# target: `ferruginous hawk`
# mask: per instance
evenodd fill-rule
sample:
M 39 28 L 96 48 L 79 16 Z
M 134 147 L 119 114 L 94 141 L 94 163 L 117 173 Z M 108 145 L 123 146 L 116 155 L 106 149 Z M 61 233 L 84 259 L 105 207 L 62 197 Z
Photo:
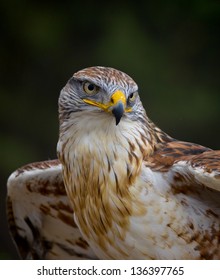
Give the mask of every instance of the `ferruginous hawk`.
M 14 172 L 9 178 L 7 203 L 9 228 L 22 258 L 59 259 L 63 258 L 136 259 L 220 259 L 220 152 L 195 144 L 176 140 L 169 136 L 150 121 L 146 114 L 139 97 L 137 84 L 126 74 L 113 68 L 101 67 L 90 67 L 75 73 L 61 92 L 59 99 L 59 113 L 60 131 L 57 149 L 59 160 L 48 161 L 30 164 Z

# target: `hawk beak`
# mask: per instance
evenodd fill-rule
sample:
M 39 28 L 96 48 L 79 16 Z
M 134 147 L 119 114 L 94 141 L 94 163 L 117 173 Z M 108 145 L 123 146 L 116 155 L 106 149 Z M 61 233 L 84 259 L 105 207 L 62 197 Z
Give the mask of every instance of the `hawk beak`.
M 111 108 L 112 113 L 115 117 L 116 121 L 116 125 L 118 125 L 124 113 L 126 105 L 126 99 L 125 94 L 121 91 L 119 90 L 115 92 L 112 95 L 110 105 L 111 103 Z
M 113 108 L 112 112 L 115 117 L 116 121 L 116 125 L 118 125 L 124 112 L 124 107 L 122 103 L 120 102 Z

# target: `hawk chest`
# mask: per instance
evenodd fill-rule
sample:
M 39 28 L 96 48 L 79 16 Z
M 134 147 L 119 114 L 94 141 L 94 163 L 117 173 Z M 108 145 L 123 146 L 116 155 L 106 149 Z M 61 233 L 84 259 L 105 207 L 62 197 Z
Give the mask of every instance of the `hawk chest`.
M 74 209 L 76 222 L 80 228 L 85 238 L 99 244 L 101 248 L 105 248 L 106 244 L 111 243 L 112 236 L 121 240 L 124 240 L 129 224 L 129 219 L 133 212 L 133 204 L 139 205 L 135 211 L 143 212 L 142 205 L 138 200 L 138 194 L 131 193 L 131 189 L 135 182 L 140 172 L 142 160 L 142 155 L 138 146 L 125 142 L 121 144 L 118 139 L 107 139 L 101 135 L 90 135 L 87 137 L 81 137 L 80 141 L 72 140 L 68 140 L 63 146 L 63 155 L 61 160 L 63 164 L 63 172 L 66 189 Z

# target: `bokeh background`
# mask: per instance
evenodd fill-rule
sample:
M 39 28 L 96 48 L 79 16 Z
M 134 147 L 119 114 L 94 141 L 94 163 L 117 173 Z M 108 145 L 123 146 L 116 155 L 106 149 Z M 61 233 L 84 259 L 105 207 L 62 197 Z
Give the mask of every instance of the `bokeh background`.
M 10 173 L 18 167 L 27 163 L 56 157 L 56 146 L 58 135 L 57 104 L 58 95 L 67 80 L 75 71 L 88 66 L 99 65 L 115 67 L 128 73 L 138 82 L 140 94 L 149 117 L 164 130 L 176 138 L 202 144 L 216 149 L 220 147 L 220 54 L 220 0 L 191 0 L 173 1 L 169 0 L 137 1 L 111 1 L 107 2 L 83 1 L 60 1 L 2 0 L 0 4 L 0 30 L 1 34 L 0 55 L 0 181 L 0 259 L 14 259 L 18 258 L 8 232 L 5 214 L 6 181 Z

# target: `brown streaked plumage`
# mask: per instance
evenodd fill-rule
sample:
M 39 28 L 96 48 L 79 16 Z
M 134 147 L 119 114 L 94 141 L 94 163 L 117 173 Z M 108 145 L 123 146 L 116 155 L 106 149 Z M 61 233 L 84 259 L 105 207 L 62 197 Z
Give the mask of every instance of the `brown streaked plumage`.
M 19 252 L 21 258 L 26 259 L 86 259 L 95 258 L 95 255 L 89 247 L 89 245 L 85 246 L 86 242 L 82 242 L 82 238 L 77 226 L 74 222 L 72 209 L 69 204 L 66 194 L 61 173 L 61 165 L 58 159 L 49 161 L 32 163 L 20 168 L 11 175 L 8 181 L 7 214 L 10 233 Z
M 136 83 L 127 74 L 111 68 L 103 67 L 90 67 L 75 73 L 61 92 L 59 102 L 60 135 L 57 148 L 60 161 L 51 161 L 29 165 L 12 174 L 8 182 L 8 217 L 11 232 L 23 258 L 76 258 L 125 259 L 220 259 L 220 152 L 195 144 L 175 140 L 157 127 L 148 118 L 140 100 Z

